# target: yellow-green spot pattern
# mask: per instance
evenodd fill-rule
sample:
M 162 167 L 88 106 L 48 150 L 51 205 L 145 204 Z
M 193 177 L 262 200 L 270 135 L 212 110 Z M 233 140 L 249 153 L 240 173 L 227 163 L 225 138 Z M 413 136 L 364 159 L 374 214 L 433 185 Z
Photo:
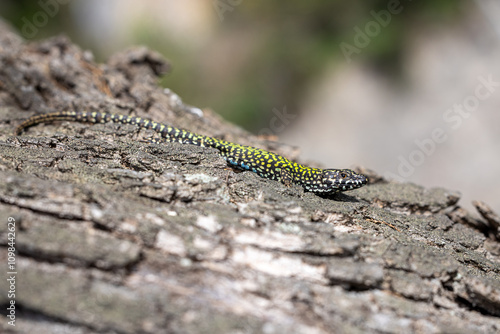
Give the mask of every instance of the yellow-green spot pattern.
M 93 123 L 105 123 L 110 122 L 135 125 L 142 128 L 153 130 L 160 134 L 161 139 L 150 139 L 151 143 L 173 142 L 216 148 L 230 165 L 257 173 L 261 177 L 279 181 L 288 186 L 293 183 L 301 185 L 308 191 L 319 193 L 330 193 L 358 188 L 366 184 L 368 180 L 365 176 L 348 169 L 321 169 L 304 166 L 291 161 L 286 158 L 271 152 L 248 146 L 240 145 L 223 140 L 193 133 L 189 131 L 177 128 L 138 117 L 120 115 L 103 112 L 91 112 L 63 111 L 32 116 L 19 125 L 14 134 L 19 135 L 24 129 L 37 124 L 63 120 Z

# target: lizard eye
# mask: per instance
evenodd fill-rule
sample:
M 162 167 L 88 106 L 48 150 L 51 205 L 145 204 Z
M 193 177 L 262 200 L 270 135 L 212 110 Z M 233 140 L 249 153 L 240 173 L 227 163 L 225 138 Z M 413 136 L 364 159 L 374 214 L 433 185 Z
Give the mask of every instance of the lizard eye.
M 347 177 L 346 173 L 343 172 L 339 175 L 343 178 L 346 178 Z

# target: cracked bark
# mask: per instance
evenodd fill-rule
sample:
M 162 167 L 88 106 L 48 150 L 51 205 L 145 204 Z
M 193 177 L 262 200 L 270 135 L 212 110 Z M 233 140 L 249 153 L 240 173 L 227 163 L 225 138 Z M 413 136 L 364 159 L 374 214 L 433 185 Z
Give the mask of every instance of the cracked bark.
M 375 184 L 327 199 L 305 192 L 299 187 L 288 188 L 249 172 L 233 173 L 215 150 L 177 144 L 148 145 L 139 140 L 152 134 L 129 125 L 109 124 L 90 125 L 67 122 L 36 126 L 21 136 L 12 136 L 13 129 L 21 120 L 36 113 L 68 109 L 102 110 L 145 117 L 227 140 L 277 151 L 294 159 L 298 151 L 285 145 L 265 142 L 224 121 L 208 110 L 200 111 L 184 104 L 176 94 L 157 86 L 158 77 L 170 67 L 159 54 L 144 48 L 132 48 L 116 54 L 104 64 L 95 64 L 91 55 L 61 36 L 35 43 L 26 43 L 0 21 L 0 210 L 2 219 L 15 218 L 18 274 L 16 301 L 18 332 L 137 333 L 262 333 L 443 333 L 492 333 L 500 330 L 500 246 L 498 240 L 498 216 L 479 203 L 485 220 L 474 218 L 457 204 L 459 194 L 443 189 L 426 189 L 417 185 L 389 183 L 374 174 Z M 2 262 L 6 262 L 7 226 L 0 224 Z M 11 327 L 2 322 L 2 332 L 13 332 Z M 1 305 L 9 303 L 5 293 L 0 294 Z M 0 288 L 6 292 L 6 283 L 3 279 Z

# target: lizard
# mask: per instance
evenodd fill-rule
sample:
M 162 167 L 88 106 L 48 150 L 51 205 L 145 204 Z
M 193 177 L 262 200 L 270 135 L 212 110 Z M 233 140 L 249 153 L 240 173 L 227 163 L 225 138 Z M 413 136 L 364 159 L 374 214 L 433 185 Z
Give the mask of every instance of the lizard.
M 297 184 L 301 186 L 307 191 L 319 194 L 330 194 L 360 188 L 368 183 L 368 179 L 365 175 L 357 173 L 350 169 L 324 169 L 308 167 L 292 161 L 280 155 L 257 148 L 233 143 L 224 140 L 195 133 L 140 117 L 122 115 L 104 112 L 74 111 L 60 111 L 36 115 L 30 117 L 17 126 L 15 130 L 15 135 L 19 135 L 29 127 L 37 124 L 58 121 L 71 121 L 89 123 L 106 123 L 110 122 L 135 125 L 141 128 L 152 130 L 160 134 L 160 138 L 150 138 L 149 142 L 155 144 L 161 144 L 165 142 L 172 142 L 195 145 L 202 147 L 211 147 L 217 149 L 230 166 L 256 173 L 261 177 L 278 181 L 287 186 Z

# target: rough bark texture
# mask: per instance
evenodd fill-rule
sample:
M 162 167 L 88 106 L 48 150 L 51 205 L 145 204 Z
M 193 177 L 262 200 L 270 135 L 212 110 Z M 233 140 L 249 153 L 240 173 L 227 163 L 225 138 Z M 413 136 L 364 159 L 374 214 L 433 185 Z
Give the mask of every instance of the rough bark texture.
M 139 140 L 152 134 L 127 125 L 109 124 L 90 125 L 67 122 L 37 126 L 20 136 L 13 136 L 13 129 L 23 119 L 37 113 L 68 109 L 97 110 L 139 115 L 193 131 L 267 149 L 295 158 L 296 149 L 263 141 L 216 117 L 213 113 L 184 105 L 178 96 L 157 86 L 158 77 L 170 67 L 159 54 L 144 48 L 132 48 L 113 56 L 106 64 L 94 64 L 92 56 L 61 36 L 37 43 L 27 43 L 0 22 L 0 218 L 1 263 L 7 263 L 7 218 L 15 218 L 17 255 L 16 328 L 1 322 L 1 332 L 46 333 L 492 333 L 500 331 L 500 248 L 494 212 L 484 220 L 475 219 L 457 205 L 459 194 L 443 189 L 428 189 L 412 184 L 389 183 L 373 175 L 374 183 L 354 191 L 325 198 L 261 178 L 254 173 L 229 171 L 216 150 L 178 144 L 150 145 Z M 8 304 L 6 281 L 2 278 L 0 299 L 3 311 Z

